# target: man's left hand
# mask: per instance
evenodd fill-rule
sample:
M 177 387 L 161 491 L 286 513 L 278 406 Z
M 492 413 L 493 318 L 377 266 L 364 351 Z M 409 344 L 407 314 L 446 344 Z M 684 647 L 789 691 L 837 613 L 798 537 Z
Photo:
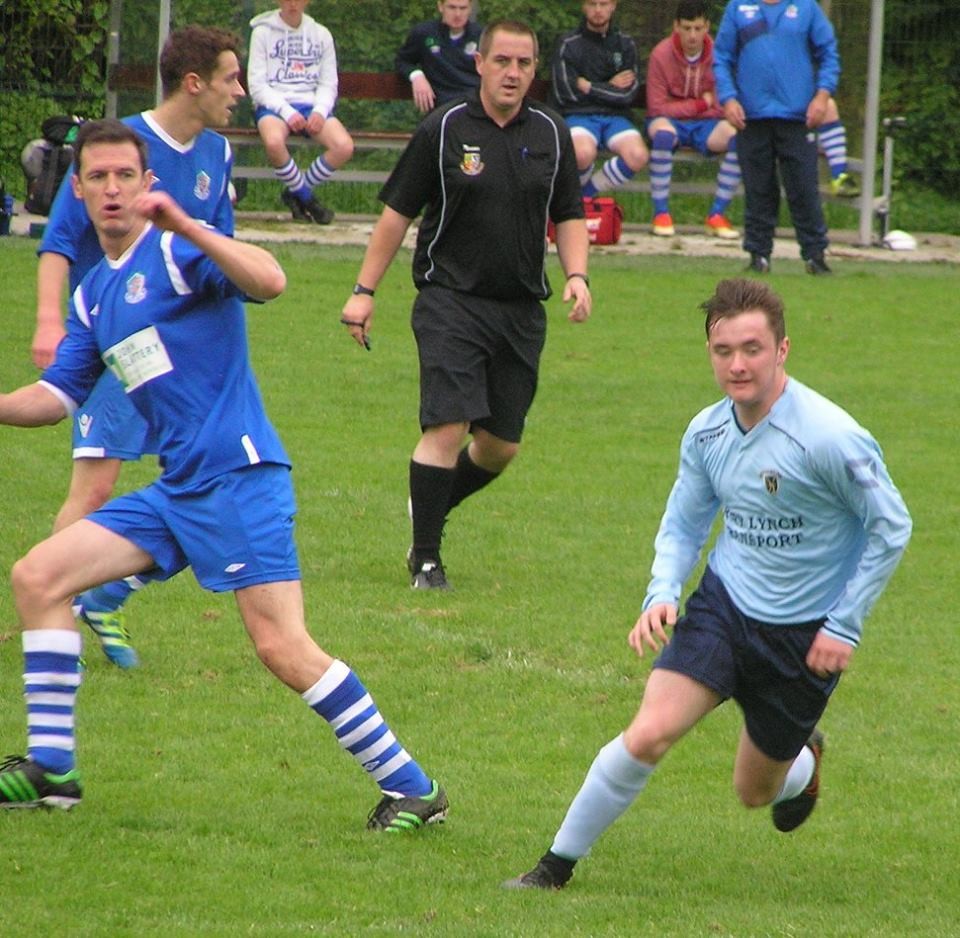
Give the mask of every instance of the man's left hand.
M 568 314 L 568 319 L 573 322 L 582 322 L 589 318 L 592 310 L 592 298 L 589 287 L 583 279 L 575 276 L 567 280 L 563 296 L 563 302 L 574 302 Z

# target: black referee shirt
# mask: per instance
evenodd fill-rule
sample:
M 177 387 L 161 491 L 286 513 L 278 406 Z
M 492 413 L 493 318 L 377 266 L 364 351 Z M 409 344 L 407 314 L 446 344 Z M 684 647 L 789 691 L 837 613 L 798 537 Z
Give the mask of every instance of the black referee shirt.
M 557 223 L 584 216 L 574 152 L 568 129 L 557 113 L 539 104 L 525 100 L 516 118 L 503 128 L 488 118 L 476 94 L 465 101 L 450 104 L 430 112 L 418 128 L 379 195 L 381 201 L 405 217 L 414 218 L 423 210 L 413 265 L 413 279 L 418 288 L 430 283 L 483 297 L 511 299 L 546 298 L 551 294 L 545 271 L 547 220 Z

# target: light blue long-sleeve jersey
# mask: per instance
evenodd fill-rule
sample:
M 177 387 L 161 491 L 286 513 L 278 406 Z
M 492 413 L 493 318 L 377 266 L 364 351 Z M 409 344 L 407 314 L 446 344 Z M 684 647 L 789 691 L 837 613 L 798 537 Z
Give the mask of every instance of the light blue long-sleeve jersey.
M 667 503 L 655 543 L 656 553 L 644 608 L 658 602 L 678 603 L 683 585 L 696 564 L 718 511 L 724 524 L 707 560 L 742 613 L 772 625 L 798 624 L 826 618 L 825 632 L 855 647 L 860 639 L 863 621 L 890 578 L 909 540 L 912 524 L 907 508 L 885 467 L 881 450 L 871 435 L 838 406 L 792 378 L 765 418 L 746 433 L 739 427 L 729 398 L 704 409 L 692 420 L 683 437 L 679 472 Z
M 759 0 L 731 0 L 725 10 L 714 45 L 714 70 L 720 104 L 736 97 L 742 106 L 748 120 L 768 119 L 805 120 L 807 107 L 819 88 L 834 94 L 839 80 L 840 64 L 833 27 L 815 0 L 782 0 L 772 5 Z

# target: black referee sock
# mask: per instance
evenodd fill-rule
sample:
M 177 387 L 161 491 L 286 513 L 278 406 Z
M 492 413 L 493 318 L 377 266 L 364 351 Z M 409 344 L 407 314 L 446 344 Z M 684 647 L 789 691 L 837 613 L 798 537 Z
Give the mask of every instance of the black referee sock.
M 439 561 L 441 540 L 452 486 L 457 470 L 423 464 L 411 459 L 409 473 L 409 480 L 413 526 L 413 559 L 418 569 L 427 559 Z
M 452 486 L 447 507 L 447 514 L 465 499 L 491 482 L 501 474 L 486 470 L 479 466 L 470 459 L 468 451 L 469 447 L 464 447 L 459 454 Z

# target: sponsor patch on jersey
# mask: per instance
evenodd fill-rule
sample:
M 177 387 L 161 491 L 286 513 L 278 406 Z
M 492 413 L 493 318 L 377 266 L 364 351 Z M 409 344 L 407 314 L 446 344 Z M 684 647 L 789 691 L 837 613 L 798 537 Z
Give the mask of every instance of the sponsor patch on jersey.
M 173 370 L 172 363 L 155 326 L 150 326 L 131 335 L 104 351 L 102 356 L 105 363 L 121 382 L 127 394 L 156 378 Z
M 78 428 L 82 438 L 86 439 L 92 427 L 92 424 L 94 419 L 92 415 L 85 413 L 83 413 L 78 416 Z
M 767 492 L 771 495 L 777 495 L 779 488 L 780 473 L 775 470 L 763 470 L 760 474 L 765 486 Z
M 127 303 L 132 304 L 137 304 L 143 301 L 147 296 L 146 281 L 145 274 L 136 271 L 126 282 L 126 290 L 124 298 Z
M 468 176 L 475 176 L 480 174 L 485 168 L 481 158 L 480 149 L 481 148 L 464 144 L 463 149 L 464 151 L 460 166 L 461 171 Z
M 753 19 L 759 12 L 759 6 L 756 4 L 742 4 L 738 6 L 738 12 L 742 14 L 747 19 Z
M 211 194 L 211 177 L 204 171 L 202 170 L 197 173 L 193 193 L 197 199 L 204 201 L 208 200 Z

